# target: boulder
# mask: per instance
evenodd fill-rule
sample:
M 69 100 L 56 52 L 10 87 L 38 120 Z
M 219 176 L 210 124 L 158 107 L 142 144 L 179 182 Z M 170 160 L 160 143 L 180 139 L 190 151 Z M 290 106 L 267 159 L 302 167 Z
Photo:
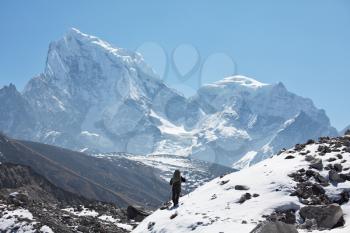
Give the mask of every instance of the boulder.
M 338 164 L 334 164 L 334 170 L 338 172 L 341 172 L 343 167 L 342 166 L 341 164 L 337 163 Z
M 238 201 L 238 203 L 242 204 L 246 201 L 250 199 L 252 198 L 250 197 L 252 197 L 250 193 L 246 193 L 242 195 Z
M 340 205 L 344 204 L 348 202 L 350 198 L 349 192 L 345 190 L 344 190 L 339 194 L 338 195 L 333 202 L 338 204 Z
M 310 162 L 316 159 L 315 158 L 315 157 L 310 155 L 306 155 L 305 158 L 306 161 Z
M 343 218 L 343 212 L 341 208 L 338 204 L 329 204 L 331 205 L 311 206 L 306 206 L 301 208 L 299 213 L 301 217 L 305 220 L 315 220 L 317 224 L 318 229 L 331 229 L 337 225 Z
M 339 173 L 334 170 L 329 170 L 329 180 L 334 183 L 340 183 L 345 182 L 345 179 L 340 176 Z
M 145 211 L 140 208 L 132 206 L 128 206 L 127 209 L 127 217 L 128 219 L 132 219 L 136 221 L 141 221 L 146 217 L 150 214 L 149 213 Z
M 244 185 L 235 185 L 234 189 L 235 187 L 235 190 L 249 190 L 249 187 Z
M 291 193 L 291 196 L 298 196 L 303 204 L 312 205 L 323 205 L 330 204 L 331 202 L 325 193 L 325 190 L 319 184 L 315 184 L 311 182 L 307 181 L 308 182 L 302 182 L 297 184 L 293 193 Z
M 316 160 L 310 164 L 310 168 L 313 168 L 321 171 L 322 169 L 323 171 L 323 165 L 322 160 L 318 159 L 319 160 Z
M 323 186 L 328 186 L 329 184 L 328 180 L 320 174 L 317 172 L 313 175 L 313 176 L 315 180 Z
M 287 224 L 283 222 L 279 221 L 275 221 L 277 222 L 264 222 L 257 225 L 250 233 L 298 233 L 298 232 L 295 226 L 291 224 Z
M 329 147 L 324 145 L 320 145 L 318 148 L 318 152 L 322 153 L 323 154 L 329 153 L 332 152 L 330 148 Z M 321 143 L 322 143 L 322 142 L 320 139 Z
M 314 144 L 316 142 L 312 139 L 309 139 L 306 143 L 307 145 Z
M 296 144 L 294 149 L 296 150 L 294 151 L 300 151 L 304 149 L 305 147 L 305 145 L 303 144 Z

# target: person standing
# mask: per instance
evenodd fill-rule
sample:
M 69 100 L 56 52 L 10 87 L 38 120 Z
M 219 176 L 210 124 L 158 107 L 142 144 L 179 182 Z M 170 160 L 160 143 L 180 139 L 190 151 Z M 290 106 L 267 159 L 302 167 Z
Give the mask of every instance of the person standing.
M 186 180 L 185 178 L 181 176 L 181 174 L 179 170 L 175 170 L 173 176 L 170 181 L 170 185 L 172 185 L 172 198 L 173 204 L 174 206 L 178 206 L 179 199 L 181 191 L 181 184 L 182 182 L 186 182 Z

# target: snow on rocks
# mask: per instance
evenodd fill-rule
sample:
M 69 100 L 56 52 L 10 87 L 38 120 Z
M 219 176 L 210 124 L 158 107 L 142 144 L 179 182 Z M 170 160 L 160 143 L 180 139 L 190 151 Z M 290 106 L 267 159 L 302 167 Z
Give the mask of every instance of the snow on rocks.
M 310 141 L 307 143 L 282 152 L 251 167 L 242 170 L 216 179 L 198 188 L 191 193 L 181 198 L 179 207 L 162 210 L 158 210 L 148 217 L 133 231 L 134 233 L 143 232 L 161 233 L 174 232 L 238 232 L 242 233 L 247 232 L 318 232 L 325 229 L 333 233 L 341 233 L 350 232 L 349 180 L 345 179 L 349 177 L 348 170 L 350 166 L 350 153 L 347 152 L 350 145 L 350 138 L 345 137 L 337 138 L 321 138 L 319 142 Z M 344 178 L 344 182 L 339 183 L 329 179 L 329 171 Z M 237 190 L 231 187 L 242 185 L 249 187 L 249 193 L 245 190 Z M 312 164 L 321 162 L 323 166 L 309 166 Z M 293 156 L 293 159 L 284 159 L 289 155 Z M 244 202 L 240 203 L 241 197 L 246 197 Z M 329 158 L 337 158 L 329 163 Z M 176 218 L 169 218 L 176 213 Z M 336 164 L 342 164 L 342 169 Z
M 69 208 L 63 209 L 63 210 L 73 214 L 77 216 L 90 216 L 95 217 L 99 215 L 99 213 L 94 210 L 92 210 L 88 209 L 83 206 L 79 206 L 81 207 L 79 209 Z
M 49 227 L 45 225 L 40 228 L 40 232 L 45 233 L 54 233 L 52 229 Z
M 36 232 L 35 227 L 34 225 L 37 224 L 34 220 L 32 213 L 26 209 L 22 208 L 14 209 L 8 209 L 6 205 L 1 205 L 0 208 L 1 211 L 0 216 L 0 232 L 15 232 L 22 233 L 26 232 L 28 233 L 32 232 Z

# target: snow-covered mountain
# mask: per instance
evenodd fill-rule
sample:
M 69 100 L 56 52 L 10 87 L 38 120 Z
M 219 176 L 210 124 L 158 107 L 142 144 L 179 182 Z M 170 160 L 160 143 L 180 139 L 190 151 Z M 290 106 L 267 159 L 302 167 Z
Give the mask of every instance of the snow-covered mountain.
M 216 179 L 198 188 L 193 192 L 180 198 L 180 204 L 178 208 L 159 209 L 144 220 L 133 232 L 171 233 L 176 232 L 199 232 L 203 233 L 222 232 L 256 233 L 260 232 L 269 233 L 321 232 L 342 233 L 350 232 L 350 206 L 349 202 L 350 162 L 350 136 L 335 138 L 321 138 L 318 143 L 311 140 L 304 144 L 298 144 L 294 147 L 250 167 Z
M 187 98 L 165 85 L 145 62 L 140 54 L 114 47 L 96 37 L 85 34 L 75 29 L 71 29 L 59 40 L 50 44 L 44 73 L 30 80 L 20 95 L 13 86 L 0 89 L 0 99 L 8 103 L 0 114 L 0 130 L 7 134 L 18 138 L 34 140 L 78 150 L 93 152 L 125 152 L 139 154 L 172 154 L 186 156 L 241 168 L 267 157 L 280 149 L 311 138 L 338 134 L 331 126 L 329 120 L 324 111 L 316 108 L 310 99 L 303 98 L 291 93 L 280 83 L 275 85 L 265 84 L 244 76 L 232 76 L 200 88 L 195 96 Z

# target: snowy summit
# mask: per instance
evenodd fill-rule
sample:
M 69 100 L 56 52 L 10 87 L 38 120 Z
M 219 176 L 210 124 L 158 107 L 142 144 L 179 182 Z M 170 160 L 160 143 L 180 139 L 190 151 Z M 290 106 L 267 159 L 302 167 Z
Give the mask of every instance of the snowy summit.
M 269 84 L 262 83 L 254 79 L 245 76 L 239 75 L 235 75 L 237 76 L 233 76 L 227 77 L 222 80 L 215 82 L 212 84 L 207 84 L 209 85 L 224 86 L 232 84 L 239 84 L 239 85 L 255 89 L 258 88 L 269 85 Z

